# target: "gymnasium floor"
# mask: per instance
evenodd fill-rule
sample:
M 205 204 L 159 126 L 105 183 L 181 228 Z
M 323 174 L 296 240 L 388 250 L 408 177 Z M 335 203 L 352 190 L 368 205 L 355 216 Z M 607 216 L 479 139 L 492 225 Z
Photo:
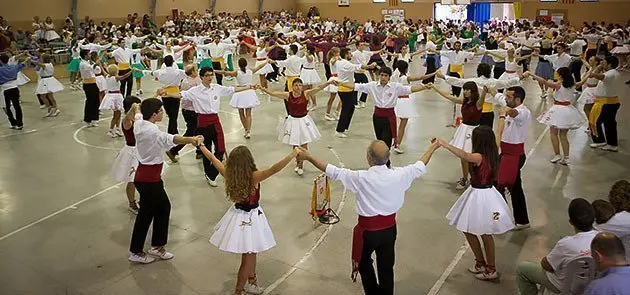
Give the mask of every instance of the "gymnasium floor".
M 66 90 L 56 95 L 62 112 L 57 118 L 44 118 L 33 94 L 34 83 L 21 88 L 25 120 L 24 131 L 10 130 L 6 117 L 1 115 L 0 149 L 0 255 L 0 294 L 232 294 L 240 256 L 221 252 L 207 242 L 214 226 L 231 204 L 225 198 L 223 182 L 219 177 L 219 188 L 210 188 L 203 178 L 202 165 L 187 146 L 178 163 L 169 166 L 164 178 L 172 205 L 168 249 L 175 254 L 175 259 L 146 265 L 133 265 L 127 261 L 130 235 L 135 216 L 128 211 L 123 187 L 108 176 L 115 156 L 124 143 L 123 138 L 111 139 L 106 134 L 111 114 L 105 113 L 98 128 L 84 129 L 81 122 L 84 102 L 83 92 Z M 584 130 L 570 131 L 572 165 L 567 167 L 548 163 L 552 155 L 547 129 L 537 122 L 533 122 L 526 146 L 528 161 L 522 172 L 532 228 L 524 231 L 507 233 L 496 237 L 497 266 L 501 276 L 499 283 L 477 281 L 466 270 L 474 260 L 462 234 L 448 225 L 444 217 L 461 192 L 455 189 L 455 182 L 460 176 L 459 160 L 445 150 L 438 151 L 429 164 L 427 174 L 414 183 L 398 216 L 396 294 L 470 294 L 472 289 L 479 294 L 516 294 L 515 269 L 517 262 L 523 260 L 539 261 L 561 237 L 572 234 L 566 211 L 570 199 L 581 196 L 590 200 L 605 197 L 613 181 L 628 177 L 630 133 L 629 110 L 623 106 L 619 114 L 620 152 L 612 153 L 590 149 Z M 291 165 L 261 185 L 262 201 L 278 243 L 276 247 L 260 255 L 258 262 L 259 284 L 268 287 L 265 294 L 362 294 L 361 284 L 350 281 L 350 238 L 356 220 L 354 195 L 345 191 L 338 183 L 332 183 L 332 206 L 341 217 L 341 222 L 333 226 L 315 225 L 308 214 L 313 180 L 320 172 L 308 164 L 303 177 L 296 176 Z M 237 112 L 229 107 L 227 97 L 222 103 L 221 117 L 228 150 L 246 144 L 252 151 L 259 167 L 268 167 L 291 150 L 277 141 L 276 126 L 285 113 L 282 102 L 261 97 L 261 106 L 254 111 L 254 125 L 251 140 L 244 140 Z M 371 123 L 372 103 L 368 98 L 368 108 L 356 110 L 347 140 L 333 137 L 335 122 L 325 121 L 323 107 L 311 112 L 323 138 L 310 146 L 313 154 L 333 164 L 356 169 L 366 168 L 365 149 L 374 136 Z M 451 120 L 452 104 L 430 90 L 417 95 L 416 105 L 421 117 L 410 122 L 403 145 L 406 154 L 392 156 L 393 165 L 404 165 L 418 160 L 433 135 L 449 139 L 455 130 L 445 127 Z M 549 104 L 541 102 L 539 88 L 531 79 L 524 83 L 528 94 L 525 103 L 537 117 Z M 145 78 L 145 93 L 153 93 L 158 84 Z M 474 77 L 476 62 L 466 65 L 466 76 Z M 412 74 L 423 72 L 417 59 L 411 64 Z M 326 104 L 327 94 L 318 95 L 320 105 Z M 282 84 L 271 84 L 276 90 Z

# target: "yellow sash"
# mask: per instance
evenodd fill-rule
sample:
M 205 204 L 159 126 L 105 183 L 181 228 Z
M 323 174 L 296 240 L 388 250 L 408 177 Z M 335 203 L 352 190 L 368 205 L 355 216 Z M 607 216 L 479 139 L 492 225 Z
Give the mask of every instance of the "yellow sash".
M 484 102 L 482 108 L 482 112 L 484 113 L 493 112 L 493 103 L 489 102 Z
M 221 70 L 225 68 L 225 64 L 224 59 L 223 57 L 218 57 L 220 58 L 212 58 L 212 62 L 219 62 L 221 66 Z
M 291 92 L 292 90 L 293 83 L 295 79 L 299 78 L 299 76 L 286 76 L 286 83 L 288 91 Z
M 454 72 L 459 74 L 461 76 L 458 78 L 464 78 L 464 67 L 465 66 L 461 65 L 450 64 L 449 67 L 449 72 Z
M 596 97 L 596 98 L 590 113 L 589 120 L 590 129 L 593 135 L 598 136 L 596 123 L 600 116 L 604 105 L 607 104 L 619 104 L 619 97 Z
M 88 79 L 83 79 L 83 84 L 92 84 L 96 83 L 96 78 L 86 78 Z
M 118 66 L 118 70 L 126 70 L 130 69 L 130 63 L 119 63 Z
M 175 94 L 179 94 L 180 92 L 180 90 L 178 86 L 167 86 L 169 87 L 165 87 L 164 89 L 167 95 Z
M 353 90 L 353 89 L 345 87 L 341 85 L 339 85 L 338 88 L 338 92 L 352 92 Z
M 560 76 L 559 76 L 558 72 L 554 70 L 554 81 L 559 81 Z
M 362 70 L 355 71 L 355 73 L 360 74 L 365 74 L 366 72 L 366 70 L 364 69 L 360 69 Z

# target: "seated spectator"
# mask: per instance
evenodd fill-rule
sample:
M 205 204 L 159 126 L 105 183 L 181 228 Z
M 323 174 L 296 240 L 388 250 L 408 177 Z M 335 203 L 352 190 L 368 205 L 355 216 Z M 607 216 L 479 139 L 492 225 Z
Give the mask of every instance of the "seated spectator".
M 610 202 L 609 202 L 605 200 L 599 199 L 592 202 L 592 205 L 595 211 L 595 223 L 598 225 L 603 224 L 609 221 L 615 214 L 615 209 Z
M 597 266 L 599 272 L 600 278 L 591 282 L 587 288 L 585 295 L 615 295 L 630 294 L 630 268 L 622 241 L 612 233 L 598 233 L 591 243 L 591 254 Z
M 614 234 L 621 239 L 624 245 L 627 259 L 630 259 L 630 182 L 624 180 L 620 180 L 613 185 L 609 193 L 609 200 L 616 212 L 612 218 L 603 224 L 596 225 L 596 230 L 604 232 L 609 232 Z
M 557 293 L 561 292 L 566 274 L 566 268 L 569 262 L 574 259 L 583 256 L 590 255 L 590 248 L 591 242 L 597 233 L 592 227 L 595 217 L 595 213 L 591 204 L 586 199 L 578 198 L 571 201 L 568 210 L 570 224 L 574 227 L 576 235 L 567 236 L 558 241 L 549 254 L 541 260 L 540 264 L 525 261 L 520 263 L 517 267 L 517 279 L 518 289 L 521 295 L 538 295 L 538 285 L 541 285 L 553 292 Z

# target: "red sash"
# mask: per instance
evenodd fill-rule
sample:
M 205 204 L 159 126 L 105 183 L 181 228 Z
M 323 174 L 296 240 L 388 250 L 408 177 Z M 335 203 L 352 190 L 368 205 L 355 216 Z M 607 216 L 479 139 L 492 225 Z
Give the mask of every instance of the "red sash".
M 215 148 L 217 152 L 225 152 L 224 134 L 220 120 L 218 114 L 198 114 L 197 119 L 197 128 L 202 128 L 207 127 L 214 126 L 216 131 L 218 144 Z
M 134 181 L 141 182 L 159 182 L 161 179 L 161 175 L 163 164 L 144 165 L 140 162 L 136 170 Z
M 501 192 L 505 187 L 510 188 L 514 185 L 519 169 L 520 158 L 524 153 L 524 143 L 516 144 L 512 144 L 501 142 L 500 149 L 501 147 L 501 155 L 498 172 L 497 183 L 498 183 L 497 187 Z
M 397 126 L 396 117 L 395 113 L 394 108 L 382 108 L 376 107 L 375 106 L 373 115 L 377 117 L 386 117 L 390 123 L 390 127 L 392 138 L 394 140 L 397 136 Z
M 352 265 L 353 273 L 358 272 L 359 264 L 362 255 L 363 245 L 363 233 L 366 231 L 377 231 L 386 229 L 391 227 L 396 224 L 396 213 L 386 216 L 379 215 L 370 217 L 359 216 L 357 225 L 353 228 L 352 251 Z
M 571 102 L 569 101 L 554 101 L 554 105 L 570 106 L 571 104 Z

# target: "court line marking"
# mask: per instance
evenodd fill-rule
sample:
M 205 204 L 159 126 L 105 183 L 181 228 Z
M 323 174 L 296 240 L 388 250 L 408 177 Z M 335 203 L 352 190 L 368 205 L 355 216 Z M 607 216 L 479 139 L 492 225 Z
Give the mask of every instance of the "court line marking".
M 58 210 L 50 214 L 32 222 L 17 229 L 11 232 L 0 237 L 0 242 L 12 236 L 30 228 L 43 222 L 53 217 L 71 209 L 76 209 L 78 204 L 79 205 L 97 197 L 113 189 L 118 187 L 125 182 L 118 182 L 94 194 L 87 197 L 64 208 Z M 240 128 L 225 134 L 227 135 L 231 135 L 239 132 L 244 129 L 242 127 Z M 181 153 L 181 155 L 185 155 L 197 150 L 193 148 Z
M 437 295 L 452 272 L 457 265 L 462 259 L 464 254 L 468 251 L 469 247 L 468 243 L 465 242 L 460 248 L 454 257 L 439 278 L 434 284 L 427 294 L 428 295 Z M 528 152 L 526 155 L 527 158 L 530 158 L 536 150 L 549 130 L 549 127 L 546 127 L 542 133 L 538 137 L 532 148 Z M 528 164 L 526 162 L 523 167 Z
M 274 291 L 278 286 L 284 282 L 298 270 L 300 266 L 304 263 L 313 255 L 315 251 L 323 242 L 331 231 L 335 224 L 331 225 L 328 225 L 325 230 L 311 247 L 288 271 L 275 281 L 266 288 L 262 294 L 267 295 Z M 336 211 L 338 215 L 343 209 L 347 195 L 347 190 L 344 186 L 343 189 L 341 199 Z M 333 147 L 329 145 L 328 148 L 334 155 L 337 159 L 341 168 L 344 168 L 345 166 L 340 157 Z

